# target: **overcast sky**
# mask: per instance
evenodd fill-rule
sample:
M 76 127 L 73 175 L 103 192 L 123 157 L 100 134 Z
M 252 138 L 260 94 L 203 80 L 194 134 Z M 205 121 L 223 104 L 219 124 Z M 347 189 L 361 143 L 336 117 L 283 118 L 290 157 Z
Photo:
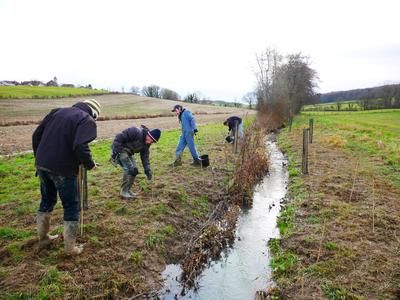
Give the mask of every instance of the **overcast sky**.
M 47 81 L 57 76 L 59 83 L 90 84 L 94 87 L 129 91 L 131 86 L 143 86 L 153 84 L 174 90 L 182 96 L 192 92 L 200 92 L 202 96 L 215 100 L 240 100 L 244 94 L 253 90 L 255 86 L 255 56 L 268 47 L 273 47 L 283 54 L 300 52 L 311 58 L 311 66 L 319 73 L 319 92 L 325 92 L 375 86 L 400 81 L 400 0 L 359 1 L 349 0 L 322 1 L 318 0 L 195 0 L 114 0 L 110 1 L 88 0 L 0 0 L 0 80 L 36 80 Z

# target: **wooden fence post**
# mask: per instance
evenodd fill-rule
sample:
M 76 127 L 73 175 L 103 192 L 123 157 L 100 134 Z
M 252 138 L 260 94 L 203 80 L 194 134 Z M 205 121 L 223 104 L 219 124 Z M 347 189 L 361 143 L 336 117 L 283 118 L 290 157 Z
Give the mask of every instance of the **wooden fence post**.
M 309 121 L 309 143 L 312 144 L 313 138 L 313 126 L 314 122 L 313 118 L 310 118 Z
M 234 153 L 237 154 L 238 152 L 238 143 L 239 143 L 238 139 L 239 135 L 238 130 L 239 130 L 239 126 L 238 122 L 236 122 L 235 127 L 234 142 Z
M 304 128 L 303 131 L 303 142 L 302 161 L 302 173 L 304 174 L 308 174 L 308 152 L 309 130 L 308 128 Z

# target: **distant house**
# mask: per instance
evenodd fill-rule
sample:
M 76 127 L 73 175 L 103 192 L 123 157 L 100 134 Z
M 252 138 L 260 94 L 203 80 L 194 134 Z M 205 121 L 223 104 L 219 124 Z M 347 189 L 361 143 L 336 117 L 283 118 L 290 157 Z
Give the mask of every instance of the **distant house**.
M 25 81 L 21 82 L 21 85 L 28 86 L 44 86 L 44 83 L 40 81 L 36 80 L 32 80 L 30 81 Z
M 15 81 L 11 81 L 5 80 L 4 81 L 0 81 L 0 86 L 14 86 L 19 85 L 19 82 Z
M 45 86 L 53 86 L 57 87 L 58 85 L 56 81 L 52 80 L 51 80 L 45 84 L 47 85 Z

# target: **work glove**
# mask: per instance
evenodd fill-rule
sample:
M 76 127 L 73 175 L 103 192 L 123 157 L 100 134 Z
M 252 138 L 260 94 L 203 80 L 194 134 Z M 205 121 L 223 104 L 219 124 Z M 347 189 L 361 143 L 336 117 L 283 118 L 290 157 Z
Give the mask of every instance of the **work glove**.
M 109 160 L 111 164 L 115 167 L 117 167 L 118 163 L 119 155 L 120 154 L 116 152 L 113 152 L 112 151 L 111 156 Z
M 194 135 L 197 135 L 198 131 L 198 129 L 194 129 Z
M 147 177 L 148 180 L 151 180 L 152 179 L 152 175 L 151 170 L 146 170 L 145 173 Z

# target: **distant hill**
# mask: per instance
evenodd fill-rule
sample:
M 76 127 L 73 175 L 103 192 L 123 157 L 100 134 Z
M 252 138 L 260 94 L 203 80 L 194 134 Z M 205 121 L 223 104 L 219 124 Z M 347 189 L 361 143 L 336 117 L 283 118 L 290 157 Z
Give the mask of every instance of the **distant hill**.
M 320 103 L 336 102 L 340 101 L 353 100 L 361 100 L 372 99 L 393 97 L 396 98 L 400 98 L 400 84 L 395 84 L 391 85 L 385 85 L 376 87 L 360 89 L 356 89 L 344 91 L 338 91 L 320 94 Z

